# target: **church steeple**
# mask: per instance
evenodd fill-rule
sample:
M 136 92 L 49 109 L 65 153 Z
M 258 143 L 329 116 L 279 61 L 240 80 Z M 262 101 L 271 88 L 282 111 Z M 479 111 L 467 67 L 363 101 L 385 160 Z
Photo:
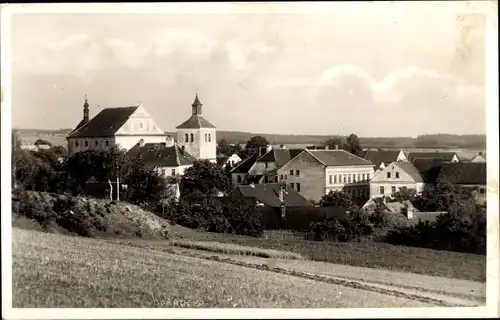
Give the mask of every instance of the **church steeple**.
M 202 113 L 202 103 L 199 101 L 198 94 L 196 94 L 195 99 L 192 105 L 192 114 L 195 115 L 201 115 Z
M 89 120 L 89 106 L 87 98 L 87 95 L 85 95 L 85 101 L 83 107 L 83 120 L 84 122 L 88 122 Z

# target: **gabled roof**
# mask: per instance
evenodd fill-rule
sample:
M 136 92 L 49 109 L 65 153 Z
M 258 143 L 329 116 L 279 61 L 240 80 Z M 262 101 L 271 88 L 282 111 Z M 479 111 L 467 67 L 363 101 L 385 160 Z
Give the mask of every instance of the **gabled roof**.
M 251 155 L 245 159 L 244 159 L 236 164 L 236 167 L 231 170 L 230 173 L 248 173 L 248 172 L 257 160 L 262 155 L 266 152 L 266 148 L 262 148 L 260 152 L 255 152 Z
M 414 166 L 418 169 L 425 183 L 436 183 L 437 178 L 441 169 L 443 162 L 443 158 L 425 158 L 421 159 L 416 157 L 413 161 Z
M 318 159 L 323 165 L 328 166 L 368 166 L 366 165 L 374 166 L 371 162 L 354 155 L 344 150 L 304 150 L 309 153 Z
M 190 118 L 180 125 L 175 128 L 180 129 L 189 129 L 208 128 L 215 128 L 215 126 L 205 119 L 200 115 L 192 115 Z
M 381 151 L 375 150 L 364 150 L 366 151 L 362 151 L 360 156 L 364 159 L 368 160 L 376 166 L 378 167 L 383 163 L 386 165 L 393 162 L 394 161 L 396 161 L 400 151 L 394 150 L 385 150 Z
M 415 182 L 424 182 L 424 180 L 419 170 L 410 162 L 399 161 L 395 161 L 394 164 L 395 165 L 404 171 L 408 174 L 413 178 Z
M 113 136 L 126 122 L 132 114 L 136 111 L 139 106 L 108 108 L 103 110 L 93 118 L 81 126 L 82 121 L 79 125 L 80 127 L 69 134 L 67 138 L 82 137 L 104 137 Z
M 461 184 L 482 185 L 486 185 L 487 170 L 486 163 L 443 163 L 440 172 L 438 179 L 443 180 L 456 184 Z
M 273 207 L 279 207 L 281 204 L 279 197 L 280 190 L 281 186 L 279 183 L 269 183 L 269 184 L 243 185 L 239 185 L 236 190 L 245 198 L 252 198 L 263 203 L 268 206 Z M 283 193 L 283 198 L 285 206 L 292 207 L 303 207 L 312 206 L 312 203 L 305 198 L 299 193 L 291 188 L 287 188 L 287 191 Z
M 256 161 L 263 162 L 274 162 L 278 168 L 282 167 L 284 165 L 303 151 L 305 149 L 298 149 L 278 148 L 274 148 L 269 151 L 262 156 Z
M 412 162 L 414 159 L 418 158 L 422 159 L 423 158 L 441 158 L 446 162 L 450 162 L 456 154 L 455 152 L 409 152 L 407 156 L 408 161 Z
M 184 165 L 191 165 L 197 160 L 186 151 L 182 151 L 182 147 L 177 144 L 167 147 L 165 143 L 147 143 L 142 146 L 138 144 L 136 145 L 127 152 L 127 156 L 140 156 L 147 166 L 151 167 L 157 166 L 176 167 Z

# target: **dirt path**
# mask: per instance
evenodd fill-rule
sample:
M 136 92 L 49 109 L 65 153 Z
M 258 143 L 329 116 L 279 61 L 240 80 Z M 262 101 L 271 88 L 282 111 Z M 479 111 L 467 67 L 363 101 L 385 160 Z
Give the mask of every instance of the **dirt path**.
M 485 304 L 486 298 L 486 287 L 485 283 L 416 274 L 334 264 L 330 263 L 302 260 L 294 260 L 272 259 L 249 256 L 230 255 L 182 248 L 172 248 L 176 253 L 256 268 L 303 277 L 311 279 L 354 287 L 365 290 L 403 297 L 442 306 L 480 306 Z

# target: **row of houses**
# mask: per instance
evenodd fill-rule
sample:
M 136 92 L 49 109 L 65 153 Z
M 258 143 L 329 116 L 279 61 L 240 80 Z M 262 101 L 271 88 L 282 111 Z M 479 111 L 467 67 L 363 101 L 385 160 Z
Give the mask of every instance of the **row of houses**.
M 484 204 L 486 200 L 486 162 L 482 161 L 461 162 L 455 152 L 414 152 L 367 150 L 357 156 L 343 150 L 310 148 L 300 149 L 289 149 L 283 147 L 262 149 L 242 161 L 234 168 L 230 172 L 233 184 L 240 185 L 274 183 L 283 183 L 312 202 L 318 202 L 323 196 L 331 191 L 342 191 L 348 193 L 358 202 L 363 203 L 372 198 L 391 197 L 403 188 L 413 189 L 420 194 L 426 186 L 434 185 L 440 180 L 446 180 L 475 190 L 478 203 Z
M 295 199 L 299 197 L 309 203 L 318 202 L 323 196 L 331 191 L 343 191 L 349 193 L 358 203 L 365 203 L 370 199 L 393 195 L 404 187 L 420 192 L 428 185 L 435 184 L 439 177 L 478 190 L 478 202 L 485 201 L 486 175 L 486 164 L 479 154 L 472 162 L 462 162 L 454 152 L 416 152 L 365 150 L 358 156 L 343 150 L 324 147 L 290 148 L 284 146 L 260 148 L 244 160 L 235 155 L 218 160 L 216 152 L 216 127 L 202 117 L 202 105 L 197 94 L 191 106 L 192 116 L 177 127 L 176 138 L 168 136 L 157 124 L 143 106 L 104 109 L 91 119 L 89 115 L 89 105 L 86 98 L 83 108 L 83 118 L 67 137 L 69 154 L 90 149 L 103 149 L 115 146 L 125 149 L 130 156 L 141 155 L 147 165 L 169 180 L 179 196 L 178 179 L 196 160 L 207 160 L 232 169 L 229 172 L 233 184 L 240 193 L 247 194 L 254 192 L 263 204 L 271 198 L 277 201 L 281 198 L 276 189 L 277 185 L 285 185 L 287 194 L 281 203 L 291 205 L 289 197 Z

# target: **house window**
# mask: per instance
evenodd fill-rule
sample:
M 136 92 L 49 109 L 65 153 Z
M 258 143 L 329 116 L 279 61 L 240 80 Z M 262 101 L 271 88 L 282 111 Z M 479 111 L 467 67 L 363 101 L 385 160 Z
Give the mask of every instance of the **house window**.
M 296 188 L 297 192 L 300 192 L 300 183 L 298 183 L 296 184 L 297 190 Z
M 294 188 L 294 183 L 291 183 L 290 185 L 293 190 Z
M 85 141 L 85 147 L 88 147 L 89 146 L 88 141 Z
M 343 183 L 345 184 L 347 182 L 347 178 L 346 175 L 343 175 Z
M 280 175 L 280 180 L 283 180 L 283 175 Z
M 290 175 L 293 176 L 294 171 L 292 170 L 290 170 Z
M 287 175 L 284 175 L 284 179 L 287 180 Z
M 399 179 L 399 172 L 396 172 L 395 174 L 395 178 L 398 179 Z
M 194 136 L 191 132 L 190 137 L 190 142 L 194 142 Z
M 161 169 L 162 175 L 165 176 L 166 176 L 166 169 Z
M 300 176 L 300 170 L 296 170 L 295 172 L 296 176 Z
M 265 167 L 267 170 L 268 166 L 268 163 L 266 161 L 265 163 Z
M 109 146 L 109 141 L 107 139 L 105 142 L 106 147 L 107 146 Z
M 356 181 L 356 174 L 354 174 L 353 177 L 353 183 L 356 183 L 357 179 Z
M 387 178 L 390 179 L 391 177 L 391 172 L 387 172 Z
M 240 183 L 241 183 L 241 177 L 239 174 L 237 177 L 237 182 Z
M 205 133 L 205 142 L 208 142 L 208 135 L 209 134 Z
M 331 174 L 329 177 L 329 183 L 332 184 L 333 182 L 333 177 Z
M 185 137 L 185 142 L 189 142 L 189 136 L 186 132 Z
M 98 142 L 96 139 L 95 144 L 96 148 L 97 147 L 99 143 Z
M 396 192 L 396 186 L 392 186 L 391 189 L 392 194 L 395 194 Z
M 366 175 L 364 172 L 362 175 L 362 181 L 365 181 L 366 179 Z
M 265 176 L 264 179 L 265 183 L 268 183 L 268 176 Z
M 385 192 L 384 187 L 385 186 L 380 186 L 379 188 L 379 192 L 380 194 L 384 194 L 384 190 Z
M 278 182 L 278 176 L 275 176 L 275 182 Z
M 351 176 L 350 173 L 347 177 L 348 180 L 346 181 L 349 183 L 351 183 Z
M 334 175 L 334 184 L 337 184 L 337 175 Z
M 208 142 L 211 142 L 211 134 L 208 134 Z
M 75 148 L 78 148 L 78 144 L 79 145 L 77 140 L 75 143 Z
M 361 174 L 357 174 L 357 181 L 360 182 L 361 180 Z
M 171 175 L 174 176 L 176 175 L 176 170 L 175 169 L 171 169 Z
M 479 193 L 481 194 L 485 194 L 485 188 L 479 188 Z

